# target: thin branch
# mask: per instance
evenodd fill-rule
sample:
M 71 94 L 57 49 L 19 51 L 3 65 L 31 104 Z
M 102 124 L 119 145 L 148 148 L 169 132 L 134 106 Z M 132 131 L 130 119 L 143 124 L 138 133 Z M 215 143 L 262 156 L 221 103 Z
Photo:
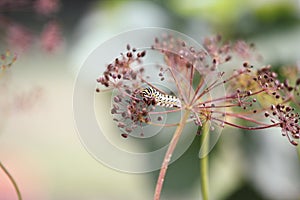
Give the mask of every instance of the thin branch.
M 212 117 L 211 118 L 211 119 L 218 121 L 227 125 L 228 125 L 238 128 L 248 130 L 257 130 L 269 128 L 278 126 L 282 123 L 277 122 L 279 123 L 276 123 L 265 126 L 249 127 L 235 124 L 222 120 Z
M 19 189 L 16 182 L 12 176 L 0 161 L 0 167 L 4 172 L 7 176 L 13 185 L 14 188 L 17 194 L 18 198 L 18 200 L 22 200 L 22 197 Z
M 154 123 L 150 121 L 148 122 L 147 123 L 147 124 L 155 126 L 165 127 L 169 127 L 178 126 L 179 124 L 180 123 L 168 124 L 162 124 Z
M 269 126 L 270 125 L 259 121 L 256 121 L 255 119 L 248 117 L 244 115 L 232 113 L 226 112 L 227 113 L 223 112 L 215 111 L 213 112 L 216 113 L 225 114 L 225 116 L 228 116 L 241 119 L 251 122 L 261 125 L 265 126 Z
M 182 110 L 183 109 L 179 108 L 177 109 L 170 110 L 160 111 L 152 111 L 147 114 L 151 114 L 149 115 L 154 114 L 152 115 L 156 114 L 154 115 L 158 114 L 162 114 L 173 113 L 178 112 Z

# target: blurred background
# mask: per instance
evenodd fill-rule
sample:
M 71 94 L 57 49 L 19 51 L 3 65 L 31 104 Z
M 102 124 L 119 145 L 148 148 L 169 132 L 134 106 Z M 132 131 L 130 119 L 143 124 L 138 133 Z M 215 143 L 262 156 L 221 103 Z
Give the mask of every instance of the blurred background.
M 116 171 L 105 166 L 98 162 L 85 150 L 76 132 L 72 109 L 72 101 L 73 85 L 78 71 L 90 53 L 103 42 L 121 32 L 141 27 L 162 27 L 180 31 L 201 43 L 203 36 L 219 34 L 230 40 L 242 39 L 256 44 L 256 49 L 263 57 L 263 63 L 273 65 L 280 74 L 292 70 L 291 78 L 296 78 L 297 63 L 300 68 L 300 1 L 294 0 L 213 0 L 188 0 L 184 1 L 168 0 L 115 0 L 105 1 L 101 0 L 85 1 L 57 0 L 0 0 L 0 53 L 4 53 L 8 49 L 13 53 L 17 53 L 17 61 L 8 69 L 0 73 L 0 159 L 17 181 L 25 200 L 41 199 L 46 200 L 92 200 L 107 199 L 112 200 L 127 199 L 136 200 L 152 198 L 158 171 L 145 174 L 129 174 Z M 300 199 L 300 164 L 296 149 L 282 137 L 279 128 L 261 131 L 247 132 L 229 128 L 224 130 L 222 136 L 210 156 L 210 191 L 213 199 L 228 200 L 244 199 L 271 200 L 283 199 L 290 200 Z M 183 156 L 171 165 L 167 174 L 163 191 L 163 199 L 200 199 L 199 160 L 199 136 Z M 0 170 L 0 200 L 12 200 L 17 198 L 12 186 L 5 174 Z

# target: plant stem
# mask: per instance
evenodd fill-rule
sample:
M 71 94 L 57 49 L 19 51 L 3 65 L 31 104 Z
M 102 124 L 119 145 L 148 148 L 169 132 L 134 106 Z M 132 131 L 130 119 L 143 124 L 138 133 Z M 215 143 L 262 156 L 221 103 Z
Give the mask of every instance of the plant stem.
M 177 144 L 178 141 L 181 135 L 182 131 L 185 126 L 187 119 L 189 118 L 190 112 L 189 110 L 186 110 L 183 117 L 181 119 L 180 123 L 177 128 L 170 143 L 167 151 L 164 158 L 157 182 L 154 196 L 154 200 L 159 200 L 160 198 L 163 185 L 167 169 L 173 153 Z
M 300 146 L 298 146 L 297 149 L 298 158 L 300 161 Z
M 209 187 L 208 168 L 208 155 L 203 158 L 200 158 L 200 173 L 201 189 L 202 199 L 204 200 L 208 200 L 209 198 Z M 205 122 L 202 127 L 202 133 L 201 144 L 204 151 L 208 151 L 209 149 L 209 123 L 207 122 Z M 206 141 L 206 142 L 203 141 L 207 140 Z
M 7 176 L 13 185 L 14 188 L 17 194 L 18 198 L 18 200 L 22 200 L 22 197 L 19 189 L 17 185 L 17 184 L 12 176 L 0 161 L 0 167 L 4 172 Z

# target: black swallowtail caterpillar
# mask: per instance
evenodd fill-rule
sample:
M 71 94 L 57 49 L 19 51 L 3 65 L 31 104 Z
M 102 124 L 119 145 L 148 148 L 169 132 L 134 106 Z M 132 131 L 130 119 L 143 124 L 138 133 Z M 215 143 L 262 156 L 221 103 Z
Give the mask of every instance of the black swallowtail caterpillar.
M 148 88 L 143 89 L 140 93 L 141 96 L 145 98 L 154 98 L 156 105 L 164 107 L 174 107 L 181 108 L 181 101 L 175 96 L 164 94 L 163 94 L 157 90 L 151 87 L 146 87 Z

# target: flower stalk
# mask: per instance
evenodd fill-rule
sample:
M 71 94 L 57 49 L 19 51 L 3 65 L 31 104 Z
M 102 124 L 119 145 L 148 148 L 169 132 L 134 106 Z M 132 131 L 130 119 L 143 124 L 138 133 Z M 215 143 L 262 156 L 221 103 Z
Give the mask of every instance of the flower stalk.
M 201 187 L 201 191 L 202 199 L 204 200 L 208 200 L 209 198 L 209 187 L 208 168 L 208 155 L 200 159 L 200 173 Z M 210 150 L 209 149 L 209 124 L 208 122 L 204 122 L 201 131 L 202 136 L 201 139 L 201 148 L 202 148 L 206 151 Z M 206 142 L 203 141 L 207 140 L 206 141 Z
M 159 200 L 160 198 L 163 185 L 165 178 L 165 177 L 171 158 L 176 146 L 179 139 L 185 126 L 190 114 L 190 112 L 189 110 L 185 110 L 185 112 L 181 120 L 179 125 L 176 130 L 170 143 L 168 149 L 166 153 L 162 164 L 157 182 L 155 191 L 154 196 L 154 200 Z
M 22 200 L 21 192 L 20 191 L 16 182 L 12 176 L 9 172 L 0 161 L 0 167 L 7 176 L 12 184 L 13 184 L 13 186 L 18 198 L 18 200 Z

